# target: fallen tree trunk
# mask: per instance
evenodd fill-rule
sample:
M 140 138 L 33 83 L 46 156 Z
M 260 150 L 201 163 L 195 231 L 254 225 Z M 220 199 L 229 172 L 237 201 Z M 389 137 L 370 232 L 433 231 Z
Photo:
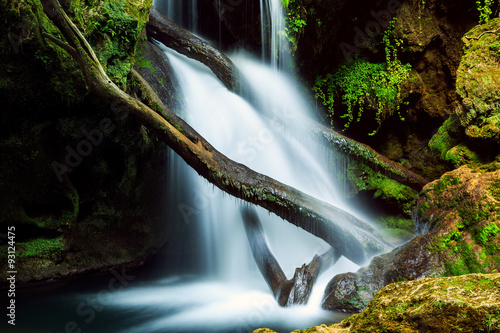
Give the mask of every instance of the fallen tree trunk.
M 146 27 L 148 35 L 156 39 L 168 47 L 176 51 L 200 62 L 210 68 L 213 72 L 229 90 L 238 93 L 240 89 L 239 86 L 239 78 L 237 68 L 229 58 L 208 43 L 195 36 L 188 31 L 178 26 L 169 20 L 153 6 L 150 12 L 149 22 Z
M 331 148 L 355 159 L 367 165 L 372 169 L 401 184 L 409 187 L 418 192 L 430 181 L 413 172 L 375 151 L 374 149 L 367 145 L 347 137 L 327 127 L 305 118 L 302 123 L 305 123 L 314 133 L 331 146 Z
M 329 267 L 335 264 L 341 256 L 332 248 L 321 256 L 315 255 L 313 259 L 309 264 L 305 264 L 295 270 L 293 278 L 288 280 L 282 270 L 278 262 L 268 247 L 260 221 L 254 209 L 244 207 L 241 211 L 247 236 L 254 259 L 261 273 L 278 302 L 282 306 L 288 306 L 300 304 L 306 304 L 309 299 L 314 284 L 320 274 Z
M 241 90 L 238 84 L 239 80 L 237 67 L 233 64 L 231 60 L 213 47 L 167 19 L 153 6 L 150 15 L 150 20 L 147 26 L 148 34 L 168 47 L 177 51 L 208 66 L 229 90 L 237 93 Z M 333 130 L 311 120 L 305 119 L 301 123 L 302 127 L 305 123 L 313 133 L 317 135 L 334 149 L 358 160 L 388 177 L 419 192 L 429 181 L 375 151 L 369 146 L 347 137 Z
M 261 224 L 254 210 L 245 207 L 241 212 L 245 228 L 246 233 L 254 259 L 261 273 L 273 294 L 276 299 L 279 298 L 282 285 L 286 282 L 287 279 L 277 260 L 272 253 L 267 244 Z
M 360 265 L 365 264 L 368 259 L 377 254 L 388 251 L 391 247 L 375 231 L 372 227 L 349 214 L 291 187 L 250 169 L 229 159 L 214 148 L 185 122 L 167 109 L 163 110 L 168 116 L 162 116 L 140 101 L 132 97 L 120 89 L 108 78 L 91 47 L 63 10 L 57 0 L 41 0 L 46 14 L 59 28 L 69 45 L 53 37 L 44 35 L 49 39 L 67 51 L 78 63 L 86 81 L 88 88 L 107 102 L 116 110 L 126 111 L 130 120 L 140 123 L 179 154 L 189 165 L 210 182 L 222 190 L 236 197 L 263 207 L 284 219 L 323 239 L 341 255 Z

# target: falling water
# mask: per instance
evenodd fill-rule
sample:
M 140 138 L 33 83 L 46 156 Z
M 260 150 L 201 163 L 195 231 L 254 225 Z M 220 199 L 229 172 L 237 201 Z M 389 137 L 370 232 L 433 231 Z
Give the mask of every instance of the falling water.
M 320 309 L 323 291 L 329 279 L 336 274 L 357 269 L 355 265 L 343 258 L 319 279 L 307 305 L 281 309 L 274 300 L 256 266 L 249 247 L 240 213 L 240 207 L 247 204 L 226 194 L 208 183 L 178 157 L 171 162 L 183 170 L 173 176 L 182 188 L 190 187 L 191 197 L 173 206 L 179 209 L 185 223 L 191 223 L 197 226 L 202 249 L 198 254 L 190 258 L 198 266 L 197 277 L 188 281 L 162 282 L 155 286 L 143 287 L 137 299 L 137 289 L 131 290 L 115 299 L 115 305 L 126 308 L 146 306 L 148 310 L 164 308 L 165 315 L 128 330 L 134 332 L 234 331 L 246 332 L 261 326 L 268 326 L 284 329 L 303 328 L 316 324 L 338 320 L 338 315 Z M 232 55 L 233 59 L 250 87 L 252 99 L 247 100 L 227 90 L 204 65 L 169 50 L 165 50 L 180 83 L 184 106 L 181 116 L 216 148 L 228 157 L 251 168 L 356 215 L 356 211 L 345 204 L 325 166 L 330 162 L 322 155 L 323 147 L 311 140 L 307 131 L 299 132 L 294 124 L 304 117 L 313 117 L 311 104 L 296 90 L 296 84 L 276 69 L 283 67 L 285 57 L 278 33 L 283 23 L 280 0 L 262 1 L 263 20 L 271 20 L 270 28 L 263 36 L 269 35 L 269 59 L 280 59 L 281 65 L 275 60 L 263 63 L 242 52 Z M 288 278 L 292 277 L 295 269 L 330 248 L 325 242 L 295 227 L 258 207 L 258 213 L 270 246 Z M 179 186 L 170 186 L 169 191 L 171 197 L 178 197 Z M 173 20 L 178 19 L 178 14 L 168 13 Z M 168 7 L 174 7 L 169 0 Z
M 102 287 L 79 285 L 78 291 L 63 295 L 51 292 L 45 299 L 32 299 L 32 294 L 25 295 L 25 308 L 20 313 L 28 314 L 29 318 L 23 323 L 47 323 L 47 331 L 63 331 L 74 321 L 82 331 L 98 333 L 110 332 L 147 333 L 215 332 L 222 333 L 249 332 L 260 327 L 269 327 L 280 332 L 306 328 L 315 325 L 340 321 L 345 315 L 323 310 L 320 306 L 326 284 L 336 274 L 357 270 L 358 266 L 343 258 L 319 277 L 307 305 L 284 308 L 277 304 L 257 268 L 250 251 L 239 209 L 247 204 L 224 193 L 204 180 L 174 153 L 169 162 L 169 219 L 165 224 L 187 226 L 191 232 L 187 237 L 179 236 L 175 243 L 197 244 L 198 250 L 183 252 L 177 262 L 194 269 L 167 274 L 153 280 L 140 281 L 145 272 L 133 272 L 138 278 L 127 283 L 122 290 L 106 293 L 109 281 Z M 249 87 L 251 99 L 245 99 L 228 91 L 204 65 L 171 51 L 164 49 L 179 80 L 183 96 L 181 116 L 216 148 L 230 158 L 364 219 L 359 212 L 342 201 L 342 187 L 333 180 L 326 166 L 331 165 L 331 155 L 300 126 L 303 117 L 313 118 L 312 107 L 296 88 L 296 83 L 277 69 L 283 67 L 283 47 L 272 47 L 273 59 L 279 58 L 281 62 L 256 60 L 243 52 L 232 55 L 233 60 L 241 71 Z M 288 278 L 292 277 L 295 269 L 330 248 L 325 242 L 258 207 L 258 212 L 270 247 Z M 196 1 L 174 0 L 154 4 L 168 11 L 169 17 L 176 21 L 188 19 L 186 26 L 196 29 Z M 280 0 L 262 1 L 263 20 L 271 19 L 273 36 L 279 29 Z M 163 266 L 175 265 L 172 260 L 167 260 Z M 276 46 L 278 36 L 269 43 Z
M 282 6 L 281 0 L 260 0 L 261 14 L 261 29 L 262 51 L 262 57 L 263 61 L 269 63 L 274 70 L 278 70 L 285 72 L 290 72 L 292 63 L 289 51 L 289 44 L 284 36 L 285 26 L 285 21 L 284 10 Z
M 179 1 L 175 0 L 169 0 L 167 1 L 154 1 L 154 5 L 169 19 L 176 22 L 179 25 L 189 30 L 194 33 L 198 33 L 198 0 L 183 0 Z

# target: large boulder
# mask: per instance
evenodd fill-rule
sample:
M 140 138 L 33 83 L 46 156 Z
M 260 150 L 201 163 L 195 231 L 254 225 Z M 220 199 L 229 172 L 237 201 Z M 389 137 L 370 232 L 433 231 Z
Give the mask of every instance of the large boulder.
M 438 278 L 428 278 L 415 281 L 400 282 L 389 285 L 378 292 L 363 313 L 354 315 L 337 324 L 316 326 L 305 330 L 297 330 L 292 333 L 309 333 L 316 332 L 320 333 L 377 332 L 411 333 L 424 332 L 442 333 L 461 332 L 498 332 L 500 328 L 500 274 L 473 274 L 456 277 Z M 273 333 L 271 329 L 257 329 L 252 333 Z
M 493 272 L 500 269 L 500 163 L 493 163 L 481 168 L 465 166 L 445 174 L 441 178 L 426 185 L 417 198 L 414 210 L 417 231 L 420 235 L 401 247 L 396 248 L 392 252 L 375 257 L 367 267 L 361 268 L 358 272 L 336 275 L 326 287 L 323 308 L 347 312 L 361 312 L 380 288 L 393 282 L 431 277 L 449 276 L 485 272 Z
M 500 37 L 498 33 L 500 29 L 500 18 L 496 18 L 483 25 L 476 26 L 463 36 L 464 49 L 465 53 L 460 63 L 457 73 L 457 92 L 460 97 L 460 102 L 457 107 L 456 112 L 460 119 L 461 124 L 465 127 L 465 134 L 471 139 L 480 143 L 496 143 L 497 152 L 500 152 L 498 145 L 500 141 L 500 69 L 498 65 L 498 58 L 500 54 Z

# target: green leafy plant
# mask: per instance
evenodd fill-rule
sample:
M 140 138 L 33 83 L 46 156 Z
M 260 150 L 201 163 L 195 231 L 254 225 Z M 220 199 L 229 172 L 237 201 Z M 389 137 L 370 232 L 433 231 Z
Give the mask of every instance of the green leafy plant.
M 307 23 L 302 17 L 300 13 L 301 7 L 299 3 L 294 0 L 282 0 L 283 8 L 287 9 L 287 15 L 286 17 L 284 30 L 283 34 L 293 46 L 294 51 L 297 47 L 298 37 L 302 32 Z
M 113 37 L 117 34 L 116 33 L 110 26 L 110 21 L 112 24 L 112 20 L 108 20 L 106 25 L 103 26 L 101 23 L 97 22 L 93 22 L 94 28 L 102 35 L 108 34 L 112 37 Z
M 477 9 L 479 13 L 479 22 L 480 24 L 487 23 L 489 20 L 492 13 L 492 8 L 493 0 L 476 0 Z
M 383 37 L 383 42 L 385 46 L 386 63 L 373 63 L 357 58 L 350 64 L 341 66 L 336 73 L 317 77 L 313 90 L 316 99 L 328 108 L 328 112 L 333 116 L 335 111 L 335 99 L 340 97 L 342 103 L 347 109 L 340 117 L 346 119 L 344 130 L 348 128 L 354 121 L 359 122 L 366 108 L 375 110 L 375 117 L 379 127 L 386 116 L 393 114 L 395 110 L 404 122 L 404 118 L 400 113 L 400 107 L 403 102 L 401 95 L 401 86 L 408 79 L 411 69 L 411 64 L 402 64 L 397 55 L 403 44 L 402 40 L 394 37 L 395 20 L 392 20 Z M 369 134 L 374 136 L 378 128 Z

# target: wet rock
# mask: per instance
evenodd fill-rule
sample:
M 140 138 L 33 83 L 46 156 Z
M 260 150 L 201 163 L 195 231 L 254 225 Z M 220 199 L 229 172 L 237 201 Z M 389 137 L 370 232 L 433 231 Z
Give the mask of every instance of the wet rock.
M 330 281 L 325 290 L 325 294 L 322 306 L 326 309 L 350 313 L 360 312 L 365 308 L 376 293 L 383 287 L 393 282 L 416 279 L 424 277 L 435 276 L 442 274 L 439 268 L 441 262 L 438 256 L 433 256 L 427 248 L 429 244 L 429 240 L 424 236 L 418 236 L 417 238 L 401 247 L 396 249 L 389 253 L 378 256 L 371 261 L 370 265 L 361 269 L 355 273 L 348 273 L 337 275 Z
M 136 59 L 134 67 L 143 78 L 149 83 L 166 107 L 175 112 L 177 110 L 181 108 L 182 92 L 180 91 L 178 81 L 168 59 L 160 47 L 151 42 L 146 40 L 146 35 L 145 31 L 141 34 L 141 38 L 137 46 Z
M 335 276 L 328 285 L 325 292 L 323 308 L 347 312 L 361 312 L 379 289 L 388 284 L 399 281 L 420 279 L 427 277 L 452 276 L 471 273 L 490 272 L 500 269 L 500 163 L 493 163 L 486 166 L 476 168 L 465 166 L 445 174 L 441 178 L 426 185 L 416 200 L 414 213 L 417 229 L 421 235 L 404 245 L 395 249 L 391 252 L 375 257 L 368 266 L 355 273 L 348 273 Z
M 455 277 L 437 278 L 429 278 L 390 284 L 378 292 L 363 313 L 354 315 L 337 324 L 316 326 L 305 330 L 292 331 L 295 333 L 324 332 L 332 333 L 343 332 L 434 332 L 438 333 L 453 332 L 495 332 L 500 330 L 500 319 L 498 315 L 500 311 L 500 274 L 472 274 Z M 274 332 L 270 330 L 257 330 L 253 333 Z

